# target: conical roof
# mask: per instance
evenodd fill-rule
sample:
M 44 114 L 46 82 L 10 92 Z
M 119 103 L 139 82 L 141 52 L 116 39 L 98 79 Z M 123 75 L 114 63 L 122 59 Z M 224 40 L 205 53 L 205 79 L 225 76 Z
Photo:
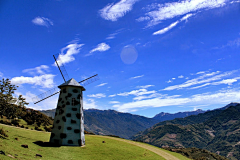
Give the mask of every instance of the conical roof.
M 85 88 L 78 83 L 75 79 L 71 78 L 71 79 L 64 83 L 58 86 L 59 89 L 60 87 L 60 89 L 64 86 L 73 86 L 77 87 L 82 88 L 82 91 L 85 91 Z

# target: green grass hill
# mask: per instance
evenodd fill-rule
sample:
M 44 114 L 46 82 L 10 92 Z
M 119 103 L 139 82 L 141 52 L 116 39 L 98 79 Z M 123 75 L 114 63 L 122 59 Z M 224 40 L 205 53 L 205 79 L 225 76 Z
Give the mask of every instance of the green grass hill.
M 166 159 L 179 160 L 187 160 L 189 159 L 177 153 L 171 152 L 146 144 L 113 137 L 93 135 L 86 135 L 86 146 L 82 147 L 58 146 L 53 146 L 48 143 L 50 137 L 50 133 L 41 131 L 32 130 L 10 126 L 0 124 L 0 159 L 4 160 L 16 158 L 17 159 L 45 159 L 49 160 L 54 159 L 58 160 L 61 159 L 69 159 L 76 160 L 74 159 L 95 160 L 111 160 L 115 159 L 118 160 L 122 159 L 127 160 L 133 159 L 146 160 L 162 160 Z

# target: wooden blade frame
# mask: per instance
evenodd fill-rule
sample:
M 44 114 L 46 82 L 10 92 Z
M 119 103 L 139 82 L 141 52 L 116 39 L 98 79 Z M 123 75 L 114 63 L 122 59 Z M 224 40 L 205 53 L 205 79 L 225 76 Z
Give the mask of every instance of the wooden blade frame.
M 57 66 L 65 82 L 70 79 L 69 78 L 69 77 L 63 64 L 61 61 L 59 54 L 57 54 L 57 59 L 54 54 L 53 56 L 54 58 Z M 60 62 L 60 65 L 57 63 Z
M 57 94 L 61 91 L 60 90 L 57 86 L 56 88 L 54 88 L 48 91 L 37 96 L 33 98 L 32 99 L 34 103 L 35 104 L 36 104 L 44 100 Z M 81 85 L 85 86 L 98 80 L 99 80 L 98 74 L 95 75 L 90 77 L 79 82 Z
M 98 74 L 95 75 L 90 77 L 79 82 L 82 86 L 85 86 L 98 80 L 99 80 Z

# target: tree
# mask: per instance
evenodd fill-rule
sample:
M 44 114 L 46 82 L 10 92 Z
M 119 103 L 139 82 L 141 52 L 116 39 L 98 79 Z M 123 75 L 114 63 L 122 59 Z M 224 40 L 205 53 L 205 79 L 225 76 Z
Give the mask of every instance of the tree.
M 19 86 L 12 85 L 10 80 L 8 79 L 5 80 L 4 77 L 1 81 L 0 79 L 0 100 L 6 103 L 10 103 L 10 101 L 14 99 L 13 96 L 14 92 L 17 88 Z
M 18 100 L 17 99 L 18 106 L 22 107 L 23 108 L 27 108 L 24 106 L 30 104 L 26 102 L 26 98 L 23 98 L 22 95 L 19 95 Z
M 8 119 L 12 119 L 18 117 L 21 113 L 23 107 L 24 109 L 26 104 L 27 105 L 30 103 L 27 103 L 25 98 L 21 97 L 23 96 L 21 95 L 20 94 L 18 98 L 14 98 L 13 95 L 18 86 L 14 85 L 12 85 L 10 80 L 2 78 L 4 79 L 0 80 L 0 114 L 1 118 L 4 114 Z M 15 104 L 17 101 L 17 105 Z

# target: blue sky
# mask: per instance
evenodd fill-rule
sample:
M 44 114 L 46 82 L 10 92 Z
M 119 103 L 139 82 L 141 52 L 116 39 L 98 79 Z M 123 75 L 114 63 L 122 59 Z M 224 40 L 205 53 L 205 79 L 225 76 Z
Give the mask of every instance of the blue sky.
M 0 1 L 0 54 L 0 78 L 9 78 L 15 84 L 19 86 L 15 96 L 22 94 L 30 103 L 28 107 L 36 109 L 52 109 L 56 107 L 58 96 L 54 96 L 35 105 L 32 102 L 32 98 L 59 85 L 64 82 L 58 69 L 54 64 L 53 54 L 61 54 L 61 59 L 70 78 L 80 81 L 95 74 L 99 75 L 99 80 L 86 86 L 84 94 L 84 108 L 109 109 L 151 117 L 160 112 L 175 113 L 181 111 L 189 111 L 199 109 L 207 110 L 222 107 L 231 102 L 240 102 L 240 69 L 239 64 L 240 54 L 240 0 L 234 0 L 153 0 L 107 0 L 103 1 L 53 0 L 34 1 L 30 0 L 19 1 L 4 0 Z

